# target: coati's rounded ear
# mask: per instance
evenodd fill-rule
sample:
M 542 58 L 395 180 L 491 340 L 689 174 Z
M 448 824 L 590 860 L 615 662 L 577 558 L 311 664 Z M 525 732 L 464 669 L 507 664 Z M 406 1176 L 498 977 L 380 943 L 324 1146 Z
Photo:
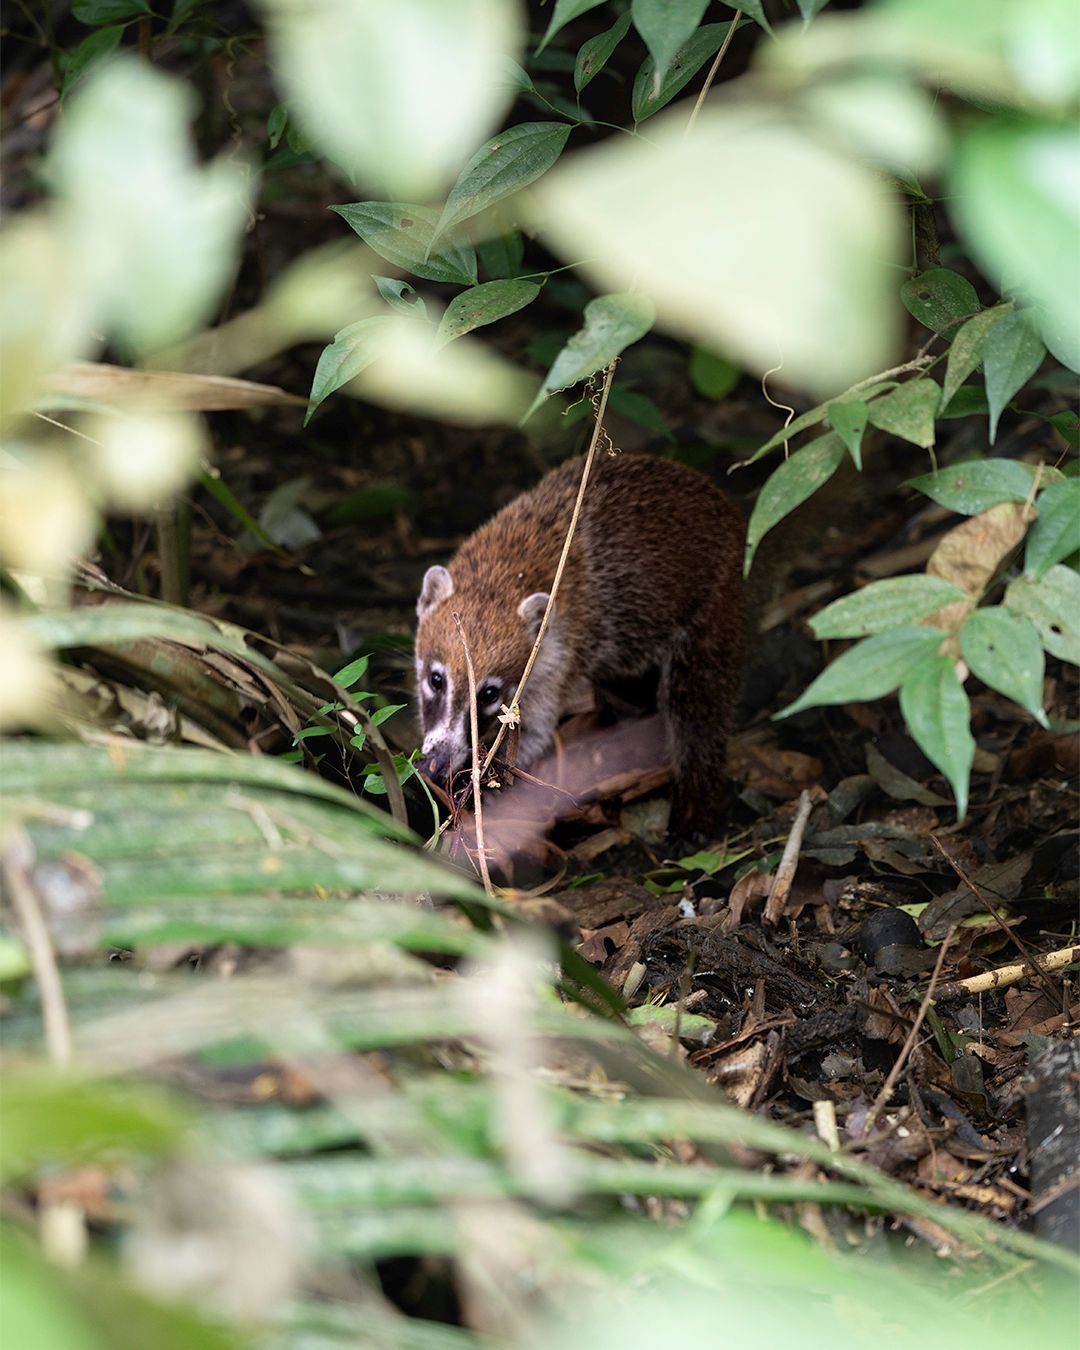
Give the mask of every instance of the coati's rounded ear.
M 454 588 L 452 579 L 447 569 L 440 565 L 432 565 L 425 574 L 417 606 L 417 615 L 421 618 L 453 593 Z
M 530 635 L 535 639 L 550 598 L 548 592 L 534 592 L 521 601 L 518 607 L 518 613 L 525 623 Z M 551 616 L 554 618 L 554 608 Z

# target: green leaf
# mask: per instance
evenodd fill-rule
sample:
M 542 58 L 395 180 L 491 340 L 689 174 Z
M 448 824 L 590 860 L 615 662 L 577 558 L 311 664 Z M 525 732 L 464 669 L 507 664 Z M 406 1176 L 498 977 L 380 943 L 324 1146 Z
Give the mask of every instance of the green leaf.
M 844 442 L 834 433 L 826 433 L 798 450 L 776 469 L 763 486 L 756 501 L 748 528 L 744 564 L 744 574 L 749 572 L 757 546 L 764 535 L 826 482 L 838 468 L 844 454 Z
M 390 704 L 377 709 L 371 713 L 371 723 L 376 726 L 380 725 L 398 711 L 407 706 L 406 704 Z
M 747 3 L 740 3 L 737 7 L 750 16 L 761 27 L 772 36 L 772 30 L 764 11 L 763 0 L 747 0 Z
M 341 330 L 321 354 L 315 372 L 308 406 L 304 420 L 305 427 L 317 408 L 332 393 L 347 383 L 378 358 L 381 350 L 381 341 L 393 319 L 387 315 L 380 315 L 361 320 Z
M 1062 411 L 1051 416 L 1048 420 L 1069 447 L 1074 450 L 1080 448 L 1080 417 L 1074 411 Z M 1067 474 L 1075 475 L 1078 470 L 1078 461 L 1074 459 L 1062 470 Z
M 414 317 L 426 317 L 426 307 L 424 299 L 419 295 L 411 284 L 403 280 L 373 274 L 372 278 L 380 295 L 393 310 Z M 411 301 L 407 297 L 412 295 Z
M 988 414 L 989 408 L 984 386 L 967 384 L 960 386 L 947 404 L 943 405 L 938 414 L 938 420 L 952 420 L 978 414 Z
M 653 400 L 639 391 L 614 383 L 609 394 L 609 406 L 614 412 L 638 425 L 654 432 L 671 442 L 675 439 L 662 414 Z
M 569 22 L 600 4 L 604 0 L 556 0 L 550 21 L 541 41 L 538 46 L 536 54 L 541 53 L 558 31 Z
M 370 655 L 363 655 L 343 667 L 333 675 L 333 682 L 342 688 L 348 690 L 366 673 L 370 659 Z
M 891 392 L 873 400 L 868 407 L 869 420 L 875 427 L 925 448 L 933 447 L 935 436 L 934 420 L 941 403 L 941 389 L 934 380 L 924 377 L 902 384 Z
M 432 250 L 437 218 L 436 209 L 395 202 L 364 202 L 331 206 L 376 253 L 391 263 L 428 280 L 473 286 L 477 278 L 475 250 L 467 244 L 442 241 L 440 249 Z
M 490 279 L 504 279 L 513 278 L 522 268 L 524 253 L 524 243 L 520 232 L 516 231 L 477 243 L 477 252 Z
M 1032 467 L 1014 460 L 992 458 L 963 463 L 909 480 L 906 485 L 917 489 L 948 509 L 964 515 L 975 515 L 1003 502 L 1025 502 L 1031 494 L 1034 471 Z
M 801 431 L 824 421 L 827 415 L 829 404 L 822 403 L 797 416 L 788 424 L 779 430 L 747 459 L 740 463 L 751 464 L 793 437 Z M 857 389 L 859 400 L 867 402 L 879 394 L 897 388 L 896 381 L 880 381 Z M 849 401 L 847 395 L 857 393 L 854 387 L 836 402 Z
M 943 389 L 942 404 L 946 406 L 967 377 L 981 364 L 983 357 L 983 347 L 988 333 L 1003 316 L 1011 311 L 1011 304 L 1002 304 L 978 313 L 959 328 L 953 338 L 949 352 Z
M 994 443 L 1000 415 L 1012 397 L 1038 369 L 1046 355 L 1046 348 L 1031 326 L 1025 314 L 1014 311 L 1003 316 L 987 333 L 983 346 L 983 357 L 986 387 L 990 409 L 990 444 Z
M 1043 708 L 1043 682 L 1045 661 L 1038 634 L 1029 620 L 1004 606 L 976 609 L 966 621 L 961 631 L 961 650 L 965 662 L 980 680 L 1026 709 L 1043 727 L 1049 724 Z
M 974 288 L 968 280 L 959 274 L 946 268 L 936 268 L 912 277 L 903 283 L 900 293 L 905 307 L 922 325 L 936 333 L 946 333 L 961 320 L 979 313 L 981 306 Z
M 654 318 L 653 306 L 646 296 L 635 292 L 600 296 L 585 306 L 583 327 L 567 341 L 552 365 L 523 420 L 527 420 L 552 392 L 572 386 L 603 369 L 627 347 L 645 335 L 652 326 Z
M 532 122 L 515 125 L 491 139 L 467 162 L 451 190 L 438 222 L 435 237 L 533 182 L 549 169 L 558 159 L 573 128 L 569 124 L 557 122 Z
M 145 0 L 73 0 L 71 11 L 74 17 L 82 23 L 96 27 L 117 22 L 141 14 L 148 14 L 152 11 Z
M 857 468 L 861 469 L 861 444 L 868 420 L 868 405 L 862 400 L 831 402 L 827 407 L 827 415 L 830 423 L 834 430 L 841 438 Z
M 288 106 L 284 103 L 278 103 L 271 111 L 267 119 L 267 136 L 270 149 L 277 149 L 288 123 Z
M 675 53 L 663 79 L 657 84 L 655 63 L 651 56 L 644 61 L 635 78 L 631 100 L 632 117 L 638 123 L 657 112 L 674 98 L 723 44 L 731 23 L 708 24 L 697 29 L 687 43 Z
M 690 380 L 696 392 L 704 397 L 716 400 L 723 399 L 732 391 L 743 373 L 732 363 L 703 347 L 695 345 L 692 349 L 689 367 Z
M 1027 537 L 1024 570 L 1028 576 L 1037 579 L 1045 575 L 1049 568 L 1080 548 L 1080 479 L 1072 478 L 1051 485 L 1040 494 L 1036 502 L 1039 514 Z
M 1001 290 L 1007 285 L 1046 309 L 1051 329 L 1062 336 L 1063 345 L 1074 353 L 1080 345 L 1080 250 L 1075 246 L 1080 222 L 1080 201 L 1075 190 L 1076 130 L 1064 120 L 1055 123 L 997 117 L 984 120 L 961 139 L 954 161 L 951 210 L 982 268 Z
M 95 31 L 82 40 L 69 57 L 65 66 L 61 88 L 62 95 L 66 95 L 73 87 L 104 59 L 116 50 L 124 34 L 125 25 L 121 24 Z
M 966 592 L 941 578 L 924 574 L 883 579 L 831 603 L 811 620 L 811 627 L 817 639 L 859 637 L 914 623 L 949 604 L 970 599 Z
M 1047 651 L 1063 660 L 1080 666 L 1080 576 L 1070 568 L 1057 564 L 1038 580 L 1020 577 L 1007 587 L 1004 602 L 1009 608 L 1031 620 L 1039 632 L 1042 644 Z
M 970 729 L 970 707 L 968 698 L 956 673 L 954 661 L 946 656 L 931 655 L 904 677 L 900 690 L 901 710 L 914 739 L 933 764 L 946 776 L 956 797 L 958 819 L 963 821 L 967 812 L 970 772 L 973 761 L 975 745 Z
M 578 51 L 574 69 L 574 80 L 575 90 L 580 94 L 607 62 L 627 32 L 631 21 L 631 15 L 629 11 L 618 18 L 611 28 L 587 40 Z
M 492 323 L 520 310 L 532 302 L 542 289 L 539 283 L 521 279 L 506 279 L 487 282 L 460 293 L 451 300 L 440 321 L 434 344 L 436 350 L 452 340 L 479 327 Z
M 654 66 L 653 84 L 655 92 L 659 92 L 660 86 L 674 57 L 691 39 L 698 27 L 708 4 L 708 0 L 632 0 L 631 11 L 635 28 L 647 47 Z
M 833 661 L 793 703 L 776 715 L 777 719 L 784 718 L 808 707 L 868 701 L 882 697 L 894 691 L 911 672 L 935 653 L 945 635 L 934 628 L 909 626 L 894 629 L 865 638 Z

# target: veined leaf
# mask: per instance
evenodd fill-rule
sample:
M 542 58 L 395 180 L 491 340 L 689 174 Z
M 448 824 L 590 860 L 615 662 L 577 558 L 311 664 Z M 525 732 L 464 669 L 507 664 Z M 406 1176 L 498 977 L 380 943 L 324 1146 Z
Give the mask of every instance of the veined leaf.
M 1028 534 L 1025 557 L 1025 574 L 1037 579 L 1045 575 L 1049 568 L 1080 548 L 1080 479 L 1072 478 L 1050 485 L 1040 494 L 1036 503 L 1039 515 Z
M 531 122 L 513 126 L 488 141 L 465 165 L 449 195 L 435 229 L 435 238 L 440 238 L 445 231 L 533 182 L 549 169 L 558 159 L 573 128 L 568 123 L 550 122 Z
M 963 590 L 940 578 L 921 574 L 884 579 L 831 603 L 811 620 L 811 626 L 817 639 L 859 637 L 914 623 L 946 605 L 970 599 Z
M 1029 618 L 1039 632 L 1043 646 L 1047 651 L 1063 660 L 1080 665 L 1080 576 L 1070 568 L 1057 564 L 1036 581 L 1022 576 L 1007 587 L 1004 603 L 1012 610 Z
M 393 321 L 389 315 L 378 315 L 361 320 L 341 330 L 321 354 L 314 374 L 310 398 L 304 421 L 305 427 L 315 411 L 330 394 L 345 385 L 374 361 L 380 354 L 380 339 L 384 337 Z
M 1043 707 L 1043 682 L 1045 659 L 1037 631 L 1029 620 L 1002 605 L 974 610 L 961 629 L 961 649 L 964 659 L 974 674 L 986 684 L 1022 706 L 1044 727 L 1049 726 Z
M 880 429 L 925 448 L 932 447 L 935 439 L 934 418 L 940 406 L 941 390 L 935 381 L 924 377 L 902 384 L 892 391 L 870 402 L 868 406 L 869 421 Z
M 861 443 L 868 421 L 868 406 L 863 400 L 831 402 L 826 409 L 830 424 L 843 441 L 857 468 L 861 469 Z
M 1012 311 L 1001 318 L 989 331 L 983 344 L 983 357 L 987 393 L 990 410 L 990 444 L 994 443 L 1000 415 L 1010 400 L 1037 370 L 1046 355 L 1046 348 L 1022 312 Z
M 541 285 L 537 282 L 520 279 L 501 279 L 484 283 L 460 293 L 451 300 L 440 321 L 435 340 L 435 349 L 440 348 L 450 341 L 474 329 L 497 321 L 527 306 L 540 293 Z
M 782 719 L 810 706 L 869 701 L 892 693 L 921 663 L 934 656 L 945 635 L 933 628 L 906 626 L 865 638 L 835 660 L 819 675 L 796 701 L 775 716 Z
M 640 68 L 635 78 L 631 98 L 631 110 L 635 122 L 640 122 L 657 112 L 675 98 L 707 61 L 715 54 L 726 39 L 731 22 L 705 25 L 697 29 L 683 46 L 674 53 L 666 72 L 658 82 L 656 75 L 656 66 L 652 56 L 648 57 Z
M 961 320 L 978 313 L 981 308 L 976 292 L 970 282 L 958 273 L 945 268 L 936 268 L 913 277 L 903 283 L 900 293 L 905 307 L 919 322 L 936 333 L 948 333 Z
M 654 67 L 652 79 L 654 91 L 659 92 L 660 86 L 675 56 L 688 42 L 694 34 L 708 5 L 708 0 L 632 0 L 631 11 L 634 25 L 649 51 Z
M 654 312 L 651 302 L 639 293 L 630 292 L 621 294 L 605 295 L 591 301 L 584 309 L 584 324 L 581 330 L 568 340 L 553 363 L 541 387 L 525 415 L 525 421 L 554 391 L 574 385 L 603 369 L 628 346 L 637 341 L 653 326 Z
M 550 21 L 541 41 L 537 48 L 537 54 L 543 51 L 552 38 L 569 22 L 603 2 L 603 0 L 556 0 Z
M 987 335 L 997 322 L 1013 309 L 1010 303 L 993 307 L 975 315 L 960 327 L 953 338 L 949 351 L 943 388 L 942 406 L 947 406 L 967 377 L 982 363 L 984 346 Z
M 629 29 L 632 15 L 628 11 L 619 17 L 611 28 L 587 40 L 579 50 L 575 61 L 574 78 L 575 90 L 580 94 L 607 62 Z
M 439 250 L 432 249 L 436 231 L 437 213 L 431 208 L 396 202 L 362 202 L 331 206 L 374 251 L 391 263 L 428 280 L 466 285 L 475 284 L 477 277 L 475 252 L 471 246 L 442 240 Z
M 970 772 L 973 761 L 975 745 L 970 729 L 970 704 L 950 657 L 933 655 L 924 660 L 904 678 L 900 688 L 901 711 L 917 744 L 948 780 L 956 797 L 958 819 L 963 820 L 967 812 Z
M 743 574 L 748 573 L 760 540 L 768 531 L 829 480 L 843 459 L 844 445 L 839 436 L 832 432 L 819 437 L 797 451 L 774 471 L 759 493 L 748 528 Z
M 992 458 L 957 465 L 909 480 L 907 486 L 916 488 L 946 508 L 964 515 L 975 515 L 1003 502 L 1025 502 L 1031 493 L 1034 469 L 1026 464 L 1002 458 Z

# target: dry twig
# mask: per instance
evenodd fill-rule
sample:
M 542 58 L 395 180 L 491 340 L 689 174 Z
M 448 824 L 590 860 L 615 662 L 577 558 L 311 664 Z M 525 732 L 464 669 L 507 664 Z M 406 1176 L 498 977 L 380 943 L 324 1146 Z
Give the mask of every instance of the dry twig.
M 778 923 L 793 882 L 798 864 L 801 847 L 806 827 L 813 805 L 813 800 L 809 791 L 804 789 L 800 795 L 797 811 L 778 867 L 764 912 L 764 921 L 772 925 Z

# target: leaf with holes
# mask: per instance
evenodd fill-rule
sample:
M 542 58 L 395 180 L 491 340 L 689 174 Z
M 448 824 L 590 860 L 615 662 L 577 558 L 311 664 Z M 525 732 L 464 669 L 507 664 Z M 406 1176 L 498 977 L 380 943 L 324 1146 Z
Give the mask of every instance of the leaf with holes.
M 817 639 L 860 637 L 915 623 L 948 604 L 970 599 L 964 591 L 941 578 L 925 575 L 913 575 L 885 579 L 871 584 L 830 604 L 811 620 L 812 631 Z
M 961 649 L 964 660 L 974 674 L 986 684 L 1025 708 L 1045 728 L 1048 724 L 1042 705 L 1045 660 L 1038 634 L 1029 620 L 1002 606 L 975 610 L 967 620 L 961 632 Z
M 841 437 L 857 468 L 861 469 L 861 443 L 868 421 L 868 408 L 866 403 L 860 400 L 834 402 L 828 405 L 827 410 L 828 419 L 836 433 Z
M 659 92 L 660 86 L 675 56 L 694 34 L 708 5 L 708 0 L 632 0 L 631 11 L 635 28 L 647 47 L 654 66 L 652 79 L 654 91 Z
M 372 278 L 380 295 L 392 309 L 413 317 L 426 317 L 426 306 L 423 297 L 419 295 L 411 284 L 403 280 L 373 274 Z
M 720 48 L 728 34 L 731 23 L 718 23 L 699 27 L 684 46 L 674 54 L 664 77 L 658 83 L 653 57 L 648 57 L 639 69 L 634 82 L 631 99 L 631 111 L 635 122 L 641 122 L 668 104 Z
M 435 209 L 396 202 L 363 202 L 333 206 L 329 208 L 342 217 L 370 248 L 391 263 L 428 280 L 473 286 L 477 279 L 475 252 L 471 246 L 442 240 L 438 250 L 432 250 L 437 217 Z
M 1080 479 L 1070 478 L 1051 485 L 1042 492 L 1037 500 L 1038 518 L 1028 534 L 1025 557 L 1025 574 L 1037 579 L 1045 575 L 1049 568 L 1080 549 Z
M 984 345 L 988 334 L 998 321 L 1012 310 L 1011 303 L 996 306 L 975 315 L 960 327 L 953 338 L 949 352 L 943 388 L 942 402 L 943 407 L 949 403 L 968 376 L 982 363 Z
M 983 358 L 986 386 L 990 410 L 990 444 L 994 443 L 1000 415 L 1012 397 L 1021 389 L 1040 366 L 1046 354 L 1046 349 L 1041 339 L 1033 330 L 1024 314 L 1013 311 L 1000 319 L 990 330 L 983 345 Z
M 464 166 L 447 199 L 435 232 L 437 239 L 447 230 L 533 182 L 549 169 L 559 158 L 572 129 L 569 124 L 554 122 L 531 122 L 513 126 L 488 141 Z
M 484 283 L 460 293 L 452 299 L 440 321 L 435 340 L 436 350 L 452 340 L 479 327 L 495 322 L 527 306 L 539 294 L 541 287 L 537 282 L 515 279 L 501 279 Z
M 869 403 L 868 412 L 869 421 L 880 429 L 909 441 L 923 448 L 929 448 L 934 445 L 935 433 L 934 419 L 940 405 L 941 391 L 936 382 L 927 378 L 920 378 L 903 384 Z
M 913 277 L 903 283 L 900 293 L 902 301 L 909 312 L 925 327 L 938 334 L 946 334 L 961 321 L 979 312 L 981 306 L 974 288 L 968 280 L 959 274 L 946 268 L 936 268 Z
M 797 451 L 774 471 L 762 488 L 755 504 L 748 528 L 744 565 L 744 574 L 749 572 L 757 546 L 764 535 L 831 478 L 844 457 L 844 445 L 839 436 L 831 432 L 819 437 Z
M 1025 502 L 1032 491 L 1034 468 L 1020 462 L 1001 458 L 992 458 L 957 465 L 909 480 L 906 485 L 917 489 L 949 510 L 971 517 L 1002 502 Z
M 963 820 L 967 812 L 970 772 L 973 761 L 975 745 L 970 729 L 970 704 L 951 658 L 934 655 L 928 657 L 904 678 L 900 688 L 901 710 L 914 739 L 930 760 L 947 777 L 956 798 L 958 819 Z
M 943 639 L 942 632 L 928 627 L 905 626 L 865 638 L 833 661 L 793 703 L 776 715 L 778 720 L 809 707 L 869 701 L 892 693 L 912 671 L 935 654 Z
M 1058 563 L 1037 581 L 1021 576 L 1007 587 L 1004 602 L 1011 610 L 1030 619 L 1038 631 L 1044 649 L 1063 660 L 1080 665 L 1080 574 Z
M 608 366 L 624 349 L 644 336 L 652 326 L 655 317 L 652 303 L 640 293 L 625 293 L 597 297 L 584 308 L 584 326 L 569 339 L 557 356 L 523 420 L 527 420 L 551 393 L 576 384 Z
M 611 28 L 587 40 L 578 51 L 574 69 L 574 80 L 575 90 L 580 94 L 605 65 L 630 28 L 631 16 L 629 11 L 619 17 Z

